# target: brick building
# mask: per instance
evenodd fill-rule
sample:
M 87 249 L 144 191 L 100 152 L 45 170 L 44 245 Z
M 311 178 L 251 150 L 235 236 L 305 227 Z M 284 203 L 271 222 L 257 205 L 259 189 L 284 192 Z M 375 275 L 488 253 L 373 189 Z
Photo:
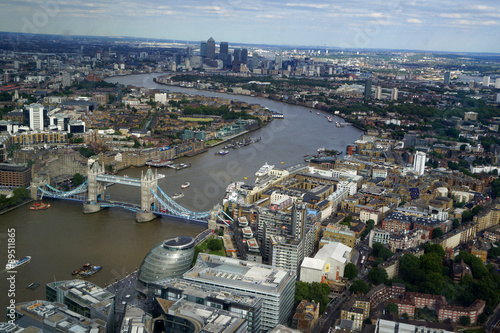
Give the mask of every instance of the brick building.
M 30 186 L 31 178 L 31 167 L 21 164 L 14 164 L 0 163 L 0 186 L 26 187 Z

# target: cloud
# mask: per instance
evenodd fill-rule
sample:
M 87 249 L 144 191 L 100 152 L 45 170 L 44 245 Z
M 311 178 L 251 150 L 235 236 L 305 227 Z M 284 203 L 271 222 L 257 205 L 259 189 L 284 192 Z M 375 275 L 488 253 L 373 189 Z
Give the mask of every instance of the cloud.
M 458 19 L 462 18 L 462 15 L 457 13 L 443 13 L 438 15 L 441 17 L 446 18 L 448 18 Z
M 422 22 L 421 20 L 414 18 L 410 18 L 406 20 L 406 22 L 414 24 L 421 24 Z
M 291 7 L 303 7 L 308 8 L 323 9 L 331 7 L 327 4 L 322 4 L 304 3 L 287 3 L 286 6 Z

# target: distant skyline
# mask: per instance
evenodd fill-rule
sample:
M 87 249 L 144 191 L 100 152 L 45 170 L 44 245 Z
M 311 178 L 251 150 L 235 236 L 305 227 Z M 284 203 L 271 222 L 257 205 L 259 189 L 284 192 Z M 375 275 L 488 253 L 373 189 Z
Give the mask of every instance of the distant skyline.
M 312 1 L 246 0 L 185 0 L 181 1 L 147 0 L 142 1 L 130 0 L 3 0 L 0 4 L 0 31 L 50 34 L 107 36 L 123 36 L 198 41 L 213 37 L 217 44 L 223 41 L 239 43 L 333 47 L 361 49 L 368 48 L 403 49 L 462 52 L 487 52 L 500 53 L 500 0 L 372 0 L 318 0 Z

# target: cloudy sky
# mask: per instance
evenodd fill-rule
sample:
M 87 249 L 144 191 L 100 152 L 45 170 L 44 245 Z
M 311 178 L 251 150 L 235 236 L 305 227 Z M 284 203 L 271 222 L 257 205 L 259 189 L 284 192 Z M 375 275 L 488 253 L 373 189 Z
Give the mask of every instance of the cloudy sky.
M 0 31 L 29 32 L 74 35 L 125 36 L 189 40 L 205 40 L 212 36 L 217 42 L 222 41 L 246 43 L 339 47 L 350 48 L 391 48 L 448 51 L 487 52 L 500 52 L 500 0 L 314 0 L 310 1 L 282 0 L 133 0 L 1 0 L 0 5 Z

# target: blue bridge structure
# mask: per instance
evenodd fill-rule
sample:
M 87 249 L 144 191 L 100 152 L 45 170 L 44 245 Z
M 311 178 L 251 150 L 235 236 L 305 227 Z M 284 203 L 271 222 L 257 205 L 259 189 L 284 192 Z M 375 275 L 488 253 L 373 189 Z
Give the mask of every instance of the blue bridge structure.
M 44 182 L 32 183 L 30 188 L 32 198 L 36 199 L 45 197 L 48 198 L 83 202 L 83 213 L 94 213 L 99 211 L 104 208 L 122 208 L 136 213 L 136 220 L 139 222 L 148 222 L 160 215 L 178 218 L 185 220 L 207 223 L 210 218 L 222 221 L 228 225 L 227 220 L 229 216 L 224 219 L 220 217 L 224 212 L 219 206 L 213 207 L 217 211 L 194 212 L 182 206 L 176 202 L 163 191 L 158 185 L 159 176 L 150 169 L 141 175 L 141 178 L 134 178 L 105 174 L 104 170 L 104 166 L 96 162 L 89 164 L 88 173 L 88 179 L 82 184 L 76 188 L 70 191 L 62 191 Z M 112 184 L 119 184 L 141 188 L 141 204 L 136 204 L 110 200 L 110 196 L 105 193 L 106 186 Z

